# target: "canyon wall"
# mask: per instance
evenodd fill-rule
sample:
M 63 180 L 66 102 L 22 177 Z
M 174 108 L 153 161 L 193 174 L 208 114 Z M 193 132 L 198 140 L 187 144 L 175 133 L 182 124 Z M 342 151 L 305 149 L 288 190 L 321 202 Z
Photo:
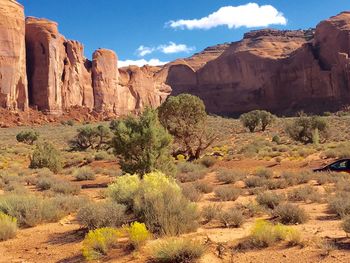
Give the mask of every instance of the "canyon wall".
M 282 114 L 291 114 L 301 110 L 316 113 L 333 110 L 339 110 L 342 106 L 350 104 L 350 62 L 349 58 L 350 50 L 350 12 L 344 12 L 338 15 L 320 23 L 315 30 L 296 31 L 260 30 L 247 33 L 242 41 L 233 43 L 218 57 L 208 62 L 199 68 L 192 67 L 187 63 L 180 63 L 171 67 L 167 76 L 166 83 L 172 87 L 174 95 L 186 92 L 197 95 L 203 99 L 209 112 L 224 115 L 235 115 L 255 109 L 263 109 Z
M 24 8 L 15 1 L 9 0 L 0 0 L 0 107 L 12 110 L 17 109 L 25 110 L 28 106 L 27 80 L 26 73 L 25 37 Z
M 254 109 L 263 109 L 282 114 L 292 114 L 301 110 L 316 113 L 340 109 L 350 103 L 350 12 L 344 12 L 320 23 L 315 30 L 282 31 L 270 29 L 265 29 L 246 33 L 241 41 L 210 47 L 188 58 L 176 60 L 160 67 L 147 66 L 141 67 L 132 66 L 118 69 L 118 58 L 114 51 L 103 49 L 95 50 L 91 61 L 84 57 L 84 46 L 76 41 L 68 40 L 59 32 L 57 23 L 50 20 L 30 17 L 25 19 L 23 7 L 14 0 L 0 0 L 0 108 L 26 111 L 28 105 L 45 113 L 59 115 L 75 107 L 81 107 L 91 112 L 125 115 L 131 112 L 141 112 L 146 106 L 157 107 L 171 94 L 190 93 L 201 97 L 205 102 L 208 112 L 223 115 L 236 115 Z

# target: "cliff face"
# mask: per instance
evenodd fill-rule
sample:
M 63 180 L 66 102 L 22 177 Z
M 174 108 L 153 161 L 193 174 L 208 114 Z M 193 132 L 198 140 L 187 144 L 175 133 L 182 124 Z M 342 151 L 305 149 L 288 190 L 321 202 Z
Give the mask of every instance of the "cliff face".
M 83 44 L 67 39 L 59 33 L 57 23 L 45 19 L 27 18 L 25 22 L 23 7 L 13 0 L 0 0 L 0 107 L 13 110 L 26 110 L 29 105 L 49 114 L 61 114 L 73 108 L 82 107 L 84 112 L 89 111 L 119 115 L 142 111 L 146 106 L 157 107 L 171 94 L 190 93 L 203 98 L 209 112 L 224 115 L 235 115 L 254 109 L 264 109 L 277 113 L 287 114 L 302 110 L 318 113 L 323 111 L 336 110 L 350 103 L 350 12 L 344 12 L 320 23 L 315 30 L 297 31 L 282 31 L 267 29 L 246 33 L 242 41 L 210 47 L 186 59 L 179 59 L 161 67 L 145 66 L 141 68 L 134 66 L 118 69 L 118 57 L 112 50 L 100 49 L 94 52 L 92 62 L 85 58 Z
M 316 30 L 298 31 L 263 30 L 250 32 L 245 35 L 243 40 L 232 44 L 217 58 L 196 69 L 185 63 L 174 65 L 170 68 L 166 83 L 172 87 L 174 95 L 185 92 L 197 95 L 205 101 L 208 111 L 213 113 L 227 115 L 234 115 L 254 109 L 266 109 L 278 113 L 288 114 L 301 110 L 316 112 L 322 112 L 328 110 L 337 110 L 343 105 L 350 104 L 350 92 L 349 79 L 350 69 L 349 64 L 350 44 L 350 12 L 345 12 L 321 23 L 317 26 Z
M 24 11 L 22 6 L 15 1 L 9 0 L 0 0 L 0 107 L 13 110 L 18 109 L 25 110 L 28 105 L 27 81 L 26 72 L 25 40 L 25 32 Z

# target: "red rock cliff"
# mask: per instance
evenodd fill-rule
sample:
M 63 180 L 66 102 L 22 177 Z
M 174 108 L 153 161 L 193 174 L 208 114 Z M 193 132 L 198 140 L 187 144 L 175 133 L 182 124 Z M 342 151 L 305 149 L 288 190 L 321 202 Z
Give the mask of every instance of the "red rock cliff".
M 18 109 L 24 110 L 28 107 L 28 102 L 25 51 L 25 22 L 23 6 L 22 6 L 15 1 L 9 0 L 0 0 L 0 107 L 13 110 Z

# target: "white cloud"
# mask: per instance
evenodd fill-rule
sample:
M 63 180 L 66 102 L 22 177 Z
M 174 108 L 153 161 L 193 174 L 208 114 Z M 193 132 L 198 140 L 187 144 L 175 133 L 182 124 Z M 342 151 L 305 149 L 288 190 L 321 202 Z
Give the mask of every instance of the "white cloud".
M 143 57 L 144 56 L 148 55 L 154 52 L 155 50 L 154 48 L 150 47 L 148 47 L 141 45 L 136 51 L 138 55 Z
M 195 50 L 195 48 L 193 47 L 188 47 L 187 45 L 183 44 L 177 44 L 173 42 L 169 42 L 169 44 L 165 45 L 160 45 L 157 49 L 163 53 L 166 54 L 183 53 L 188 53 Z
M 270 25 L 286 25 L 288 20 L 284 17 L 283 13 L 279 12 L 276 8 L 270 5 L 264 5 L 260 6 L 255 3 L 249 3 L 245 5 L 235 6 L 228 6 L 220 8 L 219 10 L 205 17 L 198 19 L 185 20 L 183 19 L 175 21 L 171 21 L 167 23 L 171 28 L 188 29 L 190 30 L 195 29 L 209 29 L 214 28 L 220 26 L 226 26 L 231 29 L 233 28 L 248 27 L 246 28 L 259 27 L 266 27 Z
M 169 43 L 164 45 L 160 45 L 157 47 L 149 47 L 141 45 L 136 51 L 136 54 L 139 56 L 143 57 L 147 55 L 154 53 L 152 52 L 158 51 L 165 54 L 185 53 L 188 53 L 195 50 L 195 47 L 189 47 L 185 44 L 177 44 L 173 42 L 169 42 Z
M 154 58 L 154 59 L 147 60 L 143 59 L 137 60 L 130 60 L 120 61 L 118 62 L 118 66 L 119 68 L 128 66 L 133 65 L 141 67 L 145 65 L 156 66 L 160 66 L 168 63 L 169 62 L 164 62 L 159 60 L 159 59 Z

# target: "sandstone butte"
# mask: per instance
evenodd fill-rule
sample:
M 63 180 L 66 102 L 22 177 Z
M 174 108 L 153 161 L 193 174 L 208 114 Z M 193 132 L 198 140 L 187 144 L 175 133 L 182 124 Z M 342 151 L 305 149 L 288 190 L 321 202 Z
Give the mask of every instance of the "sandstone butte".
M 282 114 L 291 114 L 301 110 L 318 113 L 325 111 L 337 110 L 350 103 L 350 12 L 344 12 L 320 23 L 315 29 L 292 31 L 282 31 L 266 29 L 246 33 L 241 41 L 214 46 L 185 59 L 180 59 L 159 67 L 145 66 L 140 68 L 133 66 L 118 69 L 118 57 L 114 51 L 103 49 L 95 50 L 91 61 L 84 57 L 84 48 L 81 43 L 67 39 L 59 33 L 57 23 L 49 20 L 31 17 L 25 18 L 23 6 L 12 0 L 0 0 L 0 108 L 25 111 L 30 107 L 48 114 L 59 115 L 77 106 L 98 113 L 110 113 L 118 115 L 141 111 L 145 106 L 157 107 L 171 94 L 190 93 L 201 97 L 205 102 L 208 112 L 223 115 L 235 115 L 254 109 L 263 109 Z

